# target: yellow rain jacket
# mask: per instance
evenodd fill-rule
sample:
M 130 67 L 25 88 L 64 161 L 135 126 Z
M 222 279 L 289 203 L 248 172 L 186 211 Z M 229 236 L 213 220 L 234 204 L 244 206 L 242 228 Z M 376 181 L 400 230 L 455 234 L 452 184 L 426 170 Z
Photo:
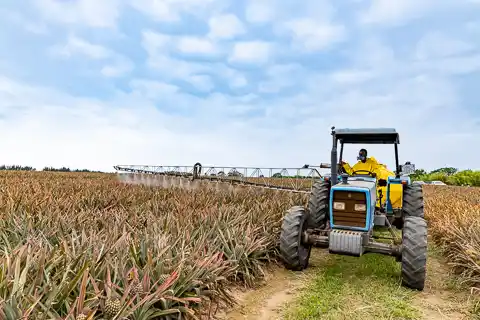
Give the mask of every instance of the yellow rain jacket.
M 378 173 L 376 171 L 379 165 L 378 161 L 373 157 L 367 157 L 367 158 L 365 162 L 359 161 L 353 166 L 353 168 L 347 163 L 346 162 L 343 166 L 344 170 L 350 175 L 351 175 L 356 171 L 362 170 L 366 170 L 374 173 Z M 363 172 L 359 172 L 359 174 L 367 174 L 367 172 L 361 171 Z
M 395 173 L 387 169 L 385 165 L 381 164 L 373 157 L 367 157 L 366 162 L 359 161 L 352 167 L 347 163 L 343 164 L 343 167 L 347 174 L 352 175 L 354 172 L 359 171 L 358 174 L 368 174 L 367 172 L 359 170 L 366 170 L 376 174 L 377 184 L 380 179 L 388 180 L 388 177 L 394 177 Z M 398 184 L 390 185 L 390 201 L 394 209 L 398 209 L 402 207 L 402 193 L 403 195 L 402 185 Z M 387 195 L 387 187 L 382 187 L 377 185 L 377 201 L 376 206 L 380 208 L 380 190 L 382 194 L 382 204 L 385 204 L 386 199 Z

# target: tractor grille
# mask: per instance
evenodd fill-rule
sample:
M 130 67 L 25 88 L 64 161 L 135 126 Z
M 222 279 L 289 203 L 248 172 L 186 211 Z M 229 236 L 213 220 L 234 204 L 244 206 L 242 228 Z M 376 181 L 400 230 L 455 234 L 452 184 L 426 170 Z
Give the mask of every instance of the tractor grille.
M 355 204 L 366 204 L 366 194 L 363 192 L 339 191 L 334 191 L 333 196 L 333 202 L 341 202 L 345 203 L 345 210 L 335 210 L 333 207 L 333 224 L 335 225 L 353 227 L 359 227 L 364 228 L 366 224 L 366 211 L 355 211 Z

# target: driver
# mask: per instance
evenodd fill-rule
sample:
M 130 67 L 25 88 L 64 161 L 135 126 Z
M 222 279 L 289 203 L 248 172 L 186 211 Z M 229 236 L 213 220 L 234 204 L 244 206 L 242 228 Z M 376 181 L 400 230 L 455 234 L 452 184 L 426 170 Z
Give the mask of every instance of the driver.
M 368 153 L 367 154 L 367 150 L 362 148 L 361 150 L 360 148 L 359 154 L 357 158 L 358 162 L 353 166 L 353 168 L 346 162 L 342 160 L 341 164 L 343 168 L 348 175 L 352 175 L 354 171 L 363 171 L 365 174 L 365 171 L 370 171 L 368 172 L 376 173 L 376 172 L 380 165 L 374 157 L 367 157 Z
M 341 163 L 343 169 L 348 175 L 352 175 L 355 171 L 360 171 L 359 174 L 366 174 L 365 170 L 375 174 L 377 180 L 381 179 L 388 180 L 388 176 L 394 176 L 394 173 L 387 169 L 385 165 L 381 164 L 373 157 L 368 157 L 367 149 L 361 149 L 357 158 L 358 162 L 352 167 L 347 163 L 343 160 Z M 382 191 L 382 199 L 380 199 L 380 194 L 378 194 L 376 206 L 380 206 L 380 201 L 384 203 L 386 195 L 386 187 L 377 186 L 378 192 Z M 392 204 L 398 207 L 399 205 L 397 202 L 402 200 L 396 194 L 393 198 L 391 194 L 390 197 Z M 391 193 L 394 192 L 399 193 L 394 187 L 398 187 L 401 185 L 396 185 L 391 188 Z

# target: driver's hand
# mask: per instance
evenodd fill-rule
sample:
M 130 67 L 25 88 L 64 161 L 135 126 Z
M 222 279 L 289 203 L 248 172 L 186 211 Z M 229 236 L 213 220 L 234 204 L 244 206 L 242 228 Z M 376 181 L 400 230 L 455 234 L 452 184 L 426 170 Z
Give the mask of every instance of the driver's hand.
M 343 159 L 340 163 L 343 165 L 347 164 L 346 163 Z

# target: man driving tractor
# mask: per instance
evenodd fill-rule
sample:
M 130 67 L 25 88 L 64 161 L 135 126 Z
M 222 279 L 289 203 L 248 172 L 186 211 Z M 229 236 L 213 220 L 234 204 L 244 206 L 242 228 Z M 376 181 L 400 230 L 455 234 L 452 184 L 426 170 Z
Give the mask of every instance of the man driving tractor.
M 368 174 L 368 172 L 375 174 L 377 181 L 381 179 L 386 180 L 391 176 L 395 176 L 394 172 L 387 169 L 385 165 L 381 164 L 373 157 L 368 157 L 367 150 L 362 148 L 359 152 L 359 154 L 357 158 L 358 162 L 352 167 L 346 162 L 342 160 L 341 167 L 348 175 L 352 175 L 358 171 L 358 174 Z M 402 195 L 402 190 L 400 185 L 391 185 L 390 196 L 390 200 L 393 207 L 401 207 Z M 381 197 L 381 204 L 385 203 L 386 198 L 386 194 L 387 188 L 384 186 L 379 186 L 377 183 L 377 207 L 380 207 L 380 195 Z
M 367 171 L 374 173 L 378 173 L 375 171 L 377 171 L 379 164 L 375 158 L 373 157 L 367 157 L 367 150 L 365 149 L 361 149 L 357 158 L 358 162 L 353 166 L 353 168 L 346 162 L 342 160 L 342 166 L 346 173 L 350 175 L 357 171 L 361 171 L 365 173 Z

